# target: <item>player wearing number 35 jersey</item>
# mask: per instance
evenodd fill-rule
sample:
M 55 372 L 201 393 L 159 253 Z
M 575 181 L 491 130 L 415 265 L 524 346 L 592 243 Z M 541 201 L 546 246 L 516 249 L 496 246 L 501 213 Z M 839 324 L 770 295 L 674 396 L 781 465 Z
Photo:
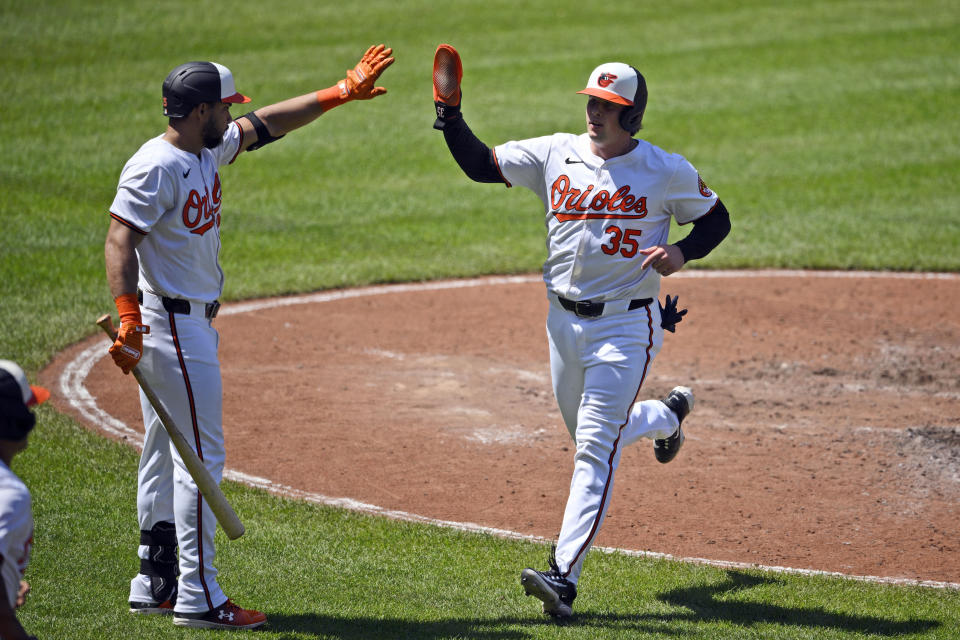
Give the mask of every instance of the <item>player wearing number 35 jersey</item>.
M 499 169 L 507 184 L 528 187 L 546 204 L 548 255 L 543 271 L 548 291 L 573 300 L 610 301 L 658 296 L 660 280 L 657 270 L 637 268 L 644 257 L 640 251 L 666 244 L 671 216 L 682 224 L 693 222 L 710 211 L 719 199 L 699 182 L 697 171 L 680 156 L 667 153 L 652 144 L 637 140 L 631 152 L 605 160 L 592 153 L 589 136 L 558 133 L 551 136 L 505 143 L 493 149 Z
M 661 278 L 678 272 L 688 261 L 706 256 L 729 233 L 729 216 L 724 206 L 685 159 L 632 136 L 639 132 L 647 100 L 646 80 L 634 67 L 621 63 L 604 63 L 593 70 L 582 93 L 587 95 L 585 134 L 564 133 L 505 143 L 490 149 L 471 132 L 460 113 L 462 68 L 458 53 L 448 45 L 439 45 L 434 63 L 435 128 L 441 129 L 453 157 L 466 174 L 475 181 L 527 187 L 544 203 L 548 253 L 542 270 L 550 303 L 547 326 L 553 388 L 563 419 L 576 444 L 573 475 L 558 540 L 547 571 L 524 569 L 520 578 L 525 591 L 543 601 L 543 612 L 559 617 L 569 616 L 586 552 L 594 542 L 610 503 L 615 473 L 623 447 L 642 438 L 654 439 L 654 455 L 662 464 L 673 460 L 684 441 L 681 423 L 694 406 L 690 388 L 678 385 L 662 400 L 635 401 L 663 341 L 664 329 L 672 330 L 685 312 L 676 310 L 676 298 L 667 297 L 665 306 L 657 305 Z M 670 219 L 694 228 L 683 240 L 668 245 Z

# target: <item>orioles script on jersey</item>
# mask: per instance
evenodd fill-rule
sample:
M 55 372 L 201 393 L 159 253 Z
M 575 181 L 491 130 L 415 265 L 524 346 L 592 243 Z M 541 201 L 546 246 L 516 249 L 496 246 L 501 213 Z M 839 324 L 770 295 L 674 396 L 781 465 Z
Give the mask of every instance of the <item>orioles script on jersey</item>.
M 551 207 L 555 212 L 556 218 L 561 222 L 590 219 L 640 219 L 647 215 L 647 198 L 643 196 L 638 197 L 631 194 L 630 186 L 621 186 L 612 195 L 606 190 L 600 190 L 591 198 L 595 185 L 591 184 L 583 191 L 572 187 L 570 178 L 565 174 L 561 174 L 551 186 Z M 583 213 L 560 213 L 560 209 L 571 211 L 578 211 Z
M 192 189 L 187 198 L 182 211 L 182 219 L 186 227 L 194 234 L 203 235 L 212 228 L 215 223 L 218 227 L 220 223 L 221 193 L 221 185 L 218 171 L 215 175 L 212 195 L 205 188 L 205 193 L 202 198 L 196 189 Z

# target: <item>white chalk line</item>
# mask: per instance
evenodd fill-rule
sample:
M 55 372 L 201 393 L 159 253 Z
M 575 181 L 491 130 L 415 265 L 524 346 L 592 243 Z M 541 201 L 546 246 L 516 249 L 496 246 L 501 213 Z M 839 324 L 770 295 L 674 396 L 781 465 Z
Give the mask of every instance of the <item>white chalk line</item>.
M 220 311 L 220 315 L 231 315 L 284 306 L 327 302 L 376 295 L 402 293 L 411 293 L 482 286 L 532 283 L 541 281 L 541 275 L 525 275 L 472 278 L 468 279 L 432 281 L 419 283 L 380 285 L 351 289 L 329 291 L 247 302 L 231 303 Z M 689 270 L 669 277 L 670 279 L 703 278 L 828 278 L 938 280 L 960 281 L 960 273 L 897 272 L 787 270 Z
M 332 497 L 303 490 L 231 469 L 225 469 L 223 478 L 267 491 L 273 494 L 303 501 L 401 521 L 426 524 L 465 532 L 491 535 L 507 539 L 545 544 L 553 542 L 547 538 L 466 522 L 442 520 L 403 511 L 389 509 L 344 497 Z M 407 293 L 485 286 L 532 283 L 541 280 L 539 275 L 476 278 L 391 285 L 382 285 L 239 303 L 231 303 L 221 311 L 222 316 L 299 304 L 311 304 L 384 294 Z M 84 385 L 86 378 L 96 361 L 107 354 L 107 340 L 86 348 L 66 365 L 59 379 L 60 392 L 85 420 L 106 433 L 122 438 L 142 450 L 143 435 L 100 408 Z M 704 565 L 724 569 L 753 570 L 809 576 L 834 577 L 872 583 L 960 590 L 960 583 L 875 576 L 854 575 L 837 572 L 679 556 L 659 552 L 602 547 L 593 547 L 602 552 Z M 960 274 L 940 273 L 775 270 L 737 271 L 733 270 L 713 271 L 692 270 L 671 277 L 692 278 L 805 278 L 809 277 L 854 278 L 930 279 L 960 281 Z

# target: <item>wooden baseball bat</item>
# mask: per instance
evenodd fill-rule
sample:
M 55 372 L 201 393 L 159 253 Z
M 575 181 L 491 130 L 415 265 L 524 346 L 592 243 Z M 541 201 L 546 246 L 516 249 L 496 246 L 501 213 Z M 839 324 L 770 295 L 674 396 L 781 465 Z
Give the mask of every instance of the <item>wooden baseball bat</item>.
M 132 373 L 157 414 L 197 486 L 229 539 L 236 539 L 244 534 L 245 528 L 212 476 L 185 438 L 148 383 L 135 366 Z M 110 315 L 106 313 L 96 322 L 112 340 L 116 340 L 117 334 Z

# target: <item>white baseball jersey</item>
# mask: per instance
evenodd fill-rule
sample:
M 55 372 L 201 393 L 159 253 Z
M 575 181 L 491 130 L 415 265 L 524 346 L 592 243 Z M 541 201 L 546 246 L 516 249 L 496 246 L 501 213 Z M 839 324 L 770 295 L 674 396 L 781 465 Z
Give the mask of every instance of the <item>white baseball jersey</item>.
M 216 300 L 222 292 L 224 277 L 219 263 L 221 210 L 221 185 L 218 167 L 235 161 L 242 143 L 242 130 L 234 121 L 227 129 L 221 144 L 215 149 L 203 149 L 200 156 L 177 148 L 159 136 L 148 141 L 128 160 L 121 174 L 117 193 L 110 209 L 112 217 L 146 236 L 138 247 L 140 288 L 167 297 L 209 302 Z
M 0 554 L 3 558 L 2 567 L 2 577 L 11 608 L 15 605 L 20 583 L 28 563 L 33 540 L 34 524 L 32 515 L 30 494 L 26 486 L 10 469 L 4 462 L 0 461 Z
M 658 297 L 661 277 L 653 268 L 639 269 L 645 256 L 639 250 L 667 243 L 671 217 L 685 225 L 708 213 L 719 199 L 700 180 L 697 172 L 682 156 L 671 154 L 641 139 L 629 153 L 605 160 L 592 153 L 589 136 L 558 133 L 551 136 L 508 142 L 493 150 L 500 170 L 509 187 L 518 184 L 533 190 L 545 205 L 548 255 L 542 272 L 551 300 L 547 321 L 553 389 L 562 415 L 576 447 L 570 491 L 556 547 L 556 561 L 563 577 L 577 584 L 585 557 L 600 530 L 611 500 L 615 474 L 623 447 L 644 438 L 668 438 L 680 426 L 678 417 L 659 399 L 634 402 L 663 343 L 659 306 L 655 301 L 631 311 L 623 301 Z M 582 318 L 562 306 L 555 296 L 578 301 L 605 302 L 603 316 Z
M 142 319 L 151 329 L 144 337 L 144 350 L 138 369 L 213 476 L 219 483 L 226 459 L 222 427 L 222 385 L 218 355 L 219 335 L 204 313 L 205 304 L 219 298 L 225 280 L 219 262 L 222 188 L 218 168 L 234 162 L 242 145 L 242 129 L 234 122 L 228 126 L 220 145 L 197 155 L 174 147 L 160 136 L 147 141 L 124 166 L 110 213 L 114 219 L 144 235 L 136 250 L 139 263 L 138 287 L 145 292 L 141 305 Z M 145 434 L 138 475 L 138 519 L 141 531 L 150 531 L 158 522 L 175 523 L 180 573 L 176 610 L 180 612 L 203 612 L 220 605 L 227 599 L 217 581 L 218 571 L 214 565 L 216 519 L 180 459 L 154 409 L 141 390 Z M 139 573 L 131 582 L 129 602 L 151 603 L 150 578 Z M 190 314 L 166 311 L 158 296 L 190 300 Z M 150 546 L 140 545 L 138 552 L 141 559 L 149 559 Z
M 643 140 L 630 153 L 606 160 L 592 154 L 588 134 L 557 133 L 551 136 L 508 142 L 495 148 L 494 152 L 501 172 L 508 185 L 522 185 L 534 191 L 545 205 L 548 255 L 542 270 L 548 291 L 573 300 L 603 301 L 654 297 L 658 296 L 660 275 L 653 269 L 639 270 L 644 256 L 638 250 L 666 243 L 671 215 L 680 224 L 690 223 L 710 211 L 719 198 L 704 185 L 694 167 L 681 156 L 669 153 Z

